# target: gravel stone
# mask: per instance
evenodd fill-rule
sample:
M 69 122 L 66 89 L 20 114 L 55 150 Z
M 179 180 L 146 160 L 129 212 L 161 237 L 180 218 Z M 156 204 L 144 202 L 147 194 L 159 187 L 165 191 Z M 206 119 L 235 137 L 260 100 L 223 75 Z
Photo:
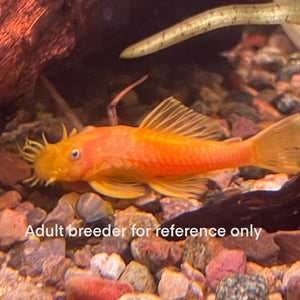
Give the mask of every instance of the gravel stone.
M 144 265 L 136 261 L 131 261 L 126 267 L 125 271 L 124 271 L 119 280 L 122 281 L 127 282 L 132 284 L 135 290 L 135 291 L 149 293 L 154 293 L 156 289 L 156 285 L 153 277 L 148 268 Z
M 161 278 L 158 285 L 158 292 L 161 297 L 165 300 L 178 299 L 184 298 L 187 294 L 189 290 L 189 280 L 185 275 L 180 272 L 176 272 L 171 270 L 166 269 L 162 271 Z
M 247 300 L 251 299 L 256 300 L 268 300 L 268 293 L 265 280 L 262 275 L 254 274 L 250 275 L 242 274 L 234 274 L 222 279 L 218 285 L 216 291 L 216 300 Z
M 115 253 L 109 255 L 106 253 L 99 253 L 92 257 L 92 258 L 90 263 L 92 268 L 94 268 L 93 267 L 98 269 L 102 276 L 107 277 L 113 279 L 118 279 L 125 269 L 126 265 L 121 256 Z

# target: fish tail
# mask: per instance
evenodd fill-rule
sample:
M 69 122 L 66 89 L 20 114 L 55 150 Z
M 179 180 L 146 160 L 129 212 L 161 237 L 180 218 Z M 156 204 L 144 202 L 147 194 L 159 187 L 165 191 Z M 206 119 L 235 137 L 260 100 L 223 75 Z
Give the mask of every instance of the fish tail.
M 290 174 L 294 174 L 300 171 L 300 114 L 295 114 L 282 120 L 263 130 L 259 134 L 247 140 L 252 143 L 253 149 L 256 156 L 255 163 L 257 166 L 273 170 L 277 172 L 281 172 Z

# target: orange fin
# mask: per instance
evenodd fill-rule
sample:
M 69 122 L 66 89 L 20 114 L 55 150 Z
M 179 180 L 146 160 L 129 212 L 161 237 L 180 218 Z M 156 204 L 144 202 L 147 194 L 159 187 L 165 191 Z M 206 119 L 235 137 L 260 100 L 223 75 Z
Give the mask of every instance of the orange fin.
M 300 115 L 299 113 L 290 116 L 282 120 L 263 130 L 256 135 L 244 141 L 252 144 L 256 158 L 254 162 L 254 165 L 276 171 L 290 174 L 294 174 L 300 171 Z
M 93 181 L 89 182 L 90 186 L 95 190 L 101 194 L 112 197 L 117 198 L 125 199 L 130 198 L 134 198 L 139 197 L 145 194 L 146 193 L 146 189 L 145 188 L 142 184 L 133 182 L 122 181 L 118 181 L 114 179 L 109 178 L 105 178 L 98 181 Z
M 73 128 L 70 133 L 69 136 L 69 137 L 74 136 L 77 134 L 77 129 L 75 128 Z
M 229 138 L 223 141 L 226 143 L 230 143 L 241 142 L 242 140 L 242 138 L 240 137 L 233 137 Z
M 207 179 L 201 175 L 187 175 L 185 176 L 176 176 L 158 177 L 147 180 L 148 185 L 153 189 L 162 194 L 175 197 L 183 197 L 192 198 L 203 193 L 203 192 L 207 190 Z
M 185 106 L 180 102 L 172 97 L 168 97 L 148 114 L 142 122 L 139 127 L 142 128 L 147 128 L 158 131 L 167 133 L 180 135 L 185 136 L 202 138 L 213 139 L 219 139 L 222 137 L 223 133 L 219 125 L 208 117 L 204 115 L 200 114 Z

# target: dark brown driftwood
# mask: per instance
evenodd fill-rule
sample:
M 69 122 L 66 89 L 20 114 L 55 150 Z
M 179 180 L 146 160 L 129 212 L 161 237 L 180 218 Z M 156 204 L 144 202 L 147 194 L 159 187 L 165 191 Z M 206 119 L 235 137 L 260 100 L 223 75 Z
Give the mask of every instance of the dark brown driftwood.
M 84 1 L 74 0 L 65 1 L 65 0 L 0 0 L 0 104 L 1 107 L 13 99 L 16 99 L 30 90 L 34 84 L 41 68 L 46 62 L 55 57 L 66 56 L 75 45 L 75 24 L 84 22 L 91 10 L 85 7 L 91 8 L 92 4 L 96 0 L 88 0 Z
M 163 223 L 161 227 L 165 227 L 169 228 L 173 224 L 177 227 L 186 228 L 197 227 L 195 228 L 208 227 L 224 227 L 227 233 L 233 227 L 247 226 L 252 224 L 256 227 L 261 227 L 271 232 L 281 229 L 297 229 L 300 225 L 300 175 L 284 186 L 279 192 L 258 191 L 237 195 L 223 199 L 216 199 L 208 201 L 198 210 L 181 215 L 172 220 Z

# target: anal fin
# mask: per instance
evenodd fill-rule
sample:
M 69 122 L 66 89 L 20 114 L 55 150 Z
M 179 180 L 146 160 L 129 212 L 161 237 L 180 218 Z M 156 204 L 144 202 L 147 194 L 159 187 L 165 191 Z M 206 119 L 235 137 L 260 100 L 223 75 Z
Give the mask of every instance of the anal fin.
M 201 175 L 193 174 L 194 175 L 177 176 L 157 177 L 147 180 L 148 185 L 153 189 L 160 193 L 168 196 L 192 198 L 200 195 L 207 190 L 207 178 Z

